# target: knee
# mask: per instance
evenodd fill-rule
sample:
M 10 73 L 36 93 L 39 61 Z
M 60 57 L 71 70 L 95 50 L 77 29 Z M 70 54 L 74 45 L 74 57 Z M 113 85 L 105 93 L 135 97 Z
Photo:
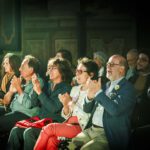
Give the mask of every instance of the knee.
M 19 128 L 17 127 L 13 127 L 10 133 L 10 136 L 14 137 L 15 136 L 16 137 L 19 133 Z
M 53 123 L 54 124 L 50 124 L 42 128 L 42 129 L 41 133 L 45 133 L 43 134 L 49 135 L 50 133 L 53 134 L 55 130 L 54 131 L 55 127 L 55 124 Z
M 32 136 L 32 128 L 28 128 L 24 131 L 23 136 L 24 140 L 27 139 L 31 138 Z

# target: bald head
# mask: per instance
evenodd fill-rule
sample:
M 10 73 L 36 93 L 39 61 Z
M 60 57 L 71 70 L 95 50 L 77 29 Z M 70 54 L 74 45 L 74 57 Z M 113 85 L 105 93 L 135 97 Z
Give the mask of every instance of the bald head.
M 117 54 L 118 55 L 114 55 L 112 56 L 116 59 L 118 59 L 120 66 L 123 66 L 125 71 L 126 72 L 128 68 L 128 64 L 126 58 L 121 55 Z
M 112 81 L 120 79 L 120 78 L 125 76 L 127 68 L 128 68 L 127 61 L 124 57 L 118 54 L 111 56 L 108 61 L 107 66 L 107 78 L 111 80 Z

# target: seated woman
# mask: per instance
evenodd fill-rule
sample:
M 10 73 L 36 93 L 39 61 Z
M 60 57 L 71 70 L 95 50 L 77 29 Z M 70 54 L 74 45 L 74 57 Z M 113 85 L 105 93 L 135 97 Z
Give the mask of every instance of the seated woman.
M 62 123 L 53 123 L 49 124 L 43 128 L 38 139 L 34 148 L 34 150 L 57 150 L 58 145 L 60 142 L 59 137 L 73 138 L 74 137 L 88 126 L 89 119 L 90 117 L 90 113 L 85 113 L 83 110 L 84 99 L 87 95 L 87 83 L 89 78 L 98 78 L 98 67 L 96 63 L 92 60 L 89 59 L 85 60 L 81 60 L 77 67 L 76 74 L 76 78 L 79 85 L 72 88 L 71 95 L 70 97 L 68 93 L 58 95 L 63 105 L 62 116 L 66 117 L 66 121 Z M 28 140 L 27 138 L 24 140 Z
M 46 74 L 49 75 L 49 83 L 47 91 L 47 95 L 42 89 L 37 78 L 34 76 L 33 82 L 34 86 L 34 91 L 38 94 L 38 98 L 41 104 L 41 107 L 39 115 L 40 119 L 47 118 L 51 118 L 54 120 L 52 121 L 61 122 L 65 120 L 61 116 L 61 111 L 63 106 L 61 102 L 59 101 L 58 96 L 59 94 L 70 93 L 71 89 L 71 85 L 70 85 L 72 78 L 73 74 L 71 70 L 71 68 L 67 60 L 63 59 L 56 58 L 52 58 L 48 61 L 48 65 Z M 8 147 L 11 149 L 17 150 L 22 149 L 22 146 L 24 146 L 24 149 L 28 150 L 32 150 L 34 146 L 39 134 L 40 134 L 41 129 L 35 128 L 29 128 L 25 129 L 25 128 L 14 127 L 11 131 L 8 142 Z M 27 133 L 32 135 L 30 136 L 29 136 L 27 140 L 23 140 L 23 137 L 26 138 Z M 24 144 L 21 143 L 25 142 L 24 143 Z
M 13 53 L 7 53 L 4 57 L 2 63 L 2 68 L 1 73 L 2 79 L 0 85 L 0 104 L 5 107 L 3 108 L 6 109 L 5 105 L 9 105 L 8 104 L 5 100 L 4 97 L 5 95 L 8 91 L 11 83 L 10 83 L 12 78 L 13 78 L 14 75 L 19 76 L 19 72 L 20 62 L 21 64 L 20 60 L 19 56 L 18 56 Z M 1 109 L 2 111 L 4 110 L 2 109 Z

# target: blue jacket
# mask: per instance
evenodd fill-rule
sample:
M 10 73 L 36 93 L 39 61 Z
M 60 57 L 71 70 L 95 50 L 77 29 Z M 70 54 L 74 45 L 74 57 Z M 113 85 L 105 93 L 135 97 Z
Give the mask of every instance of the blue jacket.
M 85 104 L 85 111 L 87 112 L 92 110 L 93 114 L 99 102 L 104 108 L 103 119 L 103 121 L 104 129 L 109 143 L 110 149 L 117 150 L 124 150 L 128 148 L 128 144 L 130 136 L 131 128 L 131 116 L 135 105 L 136 99 L 135 89 L 134 88 L 132 84 L 128 82 L 124 77 L 118 84 L 116 88 L 113 89 L 111 93 L 108 94 L 111 96 L 106 96 L 105 92 L 108 87 L 111 84 L 106 84 L 106 85 L 103 89 L 103 91 L 98 94 L 95 98 L 95 105 L 93 100 L 90 105 L 90 103 Z

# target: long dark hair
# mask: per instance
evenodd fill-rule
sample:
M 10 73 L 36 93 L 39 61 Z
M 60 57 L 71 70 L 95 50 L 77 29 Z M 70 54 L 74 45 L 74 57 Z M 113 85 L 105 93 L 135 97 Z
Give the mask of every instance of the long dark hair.
M 53 63 L 51 64 L 57 66 L 59 71 L 62 76 L 62 80 L 70 84 L 71 84 L 71 83 L 73 76 L 73 72 L 69 62 L 68 61 L 68 60 L 61 58 L 52 58 L 48 61 L 51 61 Z
M 83 58 L 78 61 L 78 65 L 81 64 L 84 66 L 85 66 L 86 70 L 89 75 L 92 73 L 93 73 L 93 75 L 92 79 L 94 80 L 98 80 L 98 73 L 99 69 L 97 64 L 96 64 L 94 60 L 87 58 Z
M 21 62 L 21 60 L 19 56 L 13 53 L 7 53 L 4 57 L 2 63 L 2 67 L 1 76 L 2 78 L 5 74 L 5 71 L 3 65 L 4 60 L 7 58 L 9 59 L 9 63 L 11 67 L 14 72 L 15 75 L 18 76 L 19 76 L 20 72 L 19 74 L 19 69 Z

